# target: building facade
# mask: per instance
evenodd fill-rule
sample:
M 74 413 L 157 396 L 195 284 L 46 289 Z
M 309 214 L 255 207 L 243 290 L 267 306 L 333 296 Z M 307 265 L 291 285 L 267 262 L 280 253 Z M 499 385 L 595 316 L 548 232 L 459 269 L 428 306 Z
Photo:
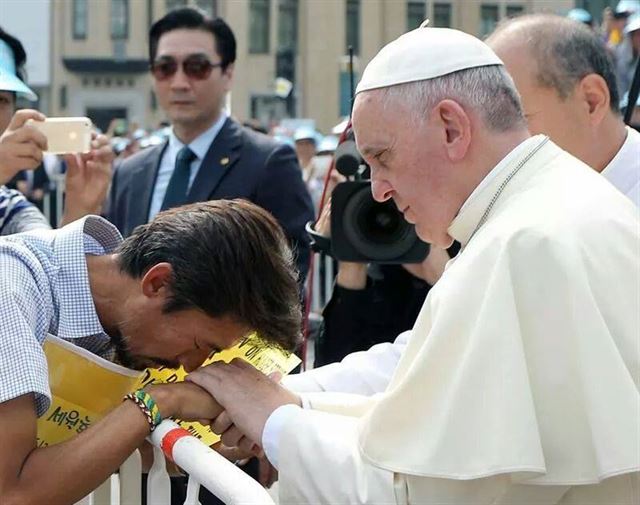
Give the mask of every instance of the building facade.
M 321 131 L 326 132 L 349 112 L 351 94 L 350 61 L 354 62 L 354 83 L 366 64 L 384 44 L 429 18 L 432 25 L 457 28 L 482 37 L 488 34 L 501 19 L 523 13 L 547 11 L 563 14 L 576 5 L 574 0 L 188 0 L 52 0 L 51 19 L 51 92 L 48 114 L 69 116 L 88 115 L 104 131 L 112 118 L 118 118 L 146 127 L 155 127 L 164 117 L 155 100 L 148 71 L 147 34 L 151 23 L 173 8 L 186 5 L 198 6 L 210 14 L 223 17 L 231 26 L 237 38 L 238 50 L 230 112 L 240 120 L 255 118 L 267 126 L 285 117 L 312 118 Z M 348 46 L 353 48 L 353 60 L 349 57 Z

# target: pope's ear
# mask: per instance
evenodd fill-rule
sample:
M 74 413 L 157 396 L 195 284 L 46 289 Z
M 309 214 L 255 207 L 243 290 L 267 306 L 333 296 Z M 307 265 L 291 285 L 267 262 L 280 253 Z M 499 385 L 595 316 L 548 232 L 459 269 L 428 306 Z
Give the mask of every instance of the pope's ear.
M 434 110 L 436 120 L 443 132 L 444 147 L 448 157 L 452 161 L 459 161 L 464 158 L 469 148 L 471 137 L 471 122 L 469 117 L 463 108 L 456 102 L 452 100 L 446 99 L 437 104 Z
M 172 275 L 172 267 L 170 263 L 164 262 L 163 263 L 159 263 L 150 268 L 144 275 L 141 282 L 142 293 L 149 298 L 154 298 L 162 296 L 166 296 L 170 288 Z

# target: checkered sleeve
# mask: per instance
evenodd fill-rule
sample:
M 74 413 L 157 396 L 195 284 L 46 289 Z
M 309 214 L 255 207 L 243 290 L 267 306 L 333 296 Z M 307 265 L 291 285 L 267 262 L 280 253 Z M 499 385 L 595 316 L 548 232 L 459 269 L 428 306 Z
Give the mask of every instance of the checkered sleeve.
M 13 250 L 1 250 L 0 255 L 0 310 L 0 385 L 0 403 L 31 393 L 35 395 L 36 408 L 38 416 L 42 415 L 47 409 L 50 403 L 50 393 L 46 358 L 42 346 L 47 330 L 52 308 L 50 301 L 47 297 L 46 278 L 43 271 L 38 270 L 36 261 L 30 264 L 28 254 L 12 254 Z

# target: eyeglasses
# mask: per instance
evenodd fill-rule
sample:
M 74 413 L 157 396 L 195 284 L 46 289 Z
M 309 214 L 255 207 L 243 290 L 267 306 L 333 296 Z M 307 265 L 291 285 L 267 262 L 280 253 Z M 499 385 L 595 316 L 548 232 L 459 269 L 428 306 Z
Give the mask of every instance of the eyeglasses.
M 203 80 L 208 78 L 214 68 L 223 66 L 223 63 L 211 63 L 205 56 L 197 55 L 190 55 L 182 61 L 182 68 L 185 75 L 189 78 L 197 80 Z M 162 81 L 170 78 L 177 73 L 179 66 L 179 62 L 175 59 L 171 57 L 164 57 L 151 64 L 150 68 L 151 72 L 158 81 Z

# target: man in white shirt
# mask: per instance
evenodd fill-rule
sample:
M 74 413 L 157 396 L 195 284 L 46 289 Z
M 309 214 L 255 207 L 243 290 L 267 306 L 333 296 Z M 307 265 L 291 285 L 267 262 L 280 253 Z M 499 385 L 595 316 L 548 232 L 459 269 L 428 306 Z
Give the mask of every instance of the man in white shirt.
M 268 458 L 280 471 L 280 503 L 385 503 L 590 504 L 632 503 L 639 484 L 640 366 L 638 355 L 640 268 L 637 260 L 640 220 L 635 206 L 602 178 L 542 135 L 530 137 L 514 85 L 496 54 L 474 37 L 454 30 L 418 28 L 389 44 L 369 63 L 358 86 L 353 118 L 358 147 L 371 167 L 373 196 L 381 202 L 392 198 L 422 239 L 443 248 L 458 240 L 463 247 L 428 296 L 390 383 L 380 396 L 321 393 L 296 396 L 242 362 L 211 365 L 188 376 L 207 390 L 227 409 L 212 424 L 226 445 L 261 443 Z
M 487 43 L 504 62 L 520 94 L 531 134 L 545 133 L 562 148 L 575 156 L 600 173 L 640 207 L 640 133 L 625 125 L 619 107 L 620 98 L 618 94 L 614 66 L 603 43 L 594 32 L 576 21 L 553 15 L 529 15 L 515 18 L 502 25 L 487 39 Z

